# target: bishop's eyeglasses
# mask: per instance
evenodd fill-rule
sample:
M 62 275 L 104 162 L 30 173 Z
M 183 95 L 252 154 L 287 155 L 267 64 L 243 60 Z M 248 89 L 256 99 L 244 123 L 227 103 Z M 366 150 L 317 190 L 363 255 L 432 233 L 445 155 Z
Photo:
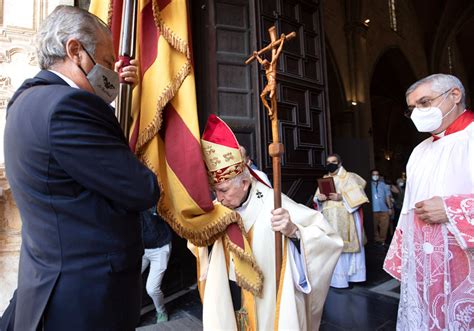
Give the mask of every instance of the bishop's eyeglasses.
M 431 108 L 431 103 L 435 100 L 444 95 L 450 91 L 451 91 L 451 88 L 433 98 L 423 97 L 417 101 L 416 101 L 415 105 L 409 105 L 406 110 L 405 108 L 404 115 L 408 118 L 410 118 L 412 113 L 415 108 L 417 108 L 423 111 L 423 110 Z

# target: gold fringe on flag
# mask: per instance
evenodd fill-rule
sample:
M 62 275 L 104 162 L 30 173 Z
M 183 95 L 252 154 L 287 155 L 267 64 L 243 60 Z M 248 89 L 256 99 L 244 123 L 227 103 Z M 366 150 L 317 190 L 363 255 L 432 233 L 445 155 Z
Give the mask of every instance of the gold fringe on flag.
M 168 42 L 172 47 L 180 52 L 185 55 L 190 62 L 191 58 L 190 51 L 188 43 L 174 33 L 165 23 L 161 16 L 157 0 L 153 0 L 153 14 L 155 25 L 159 28 L 162 35 Z
M 111 28 L 112 24 L 112 18 L 114 13 L 113 12 L 114 7 L 113 4 L 113 0 L 109 0 L 107 14 L 107 20 L 106 22 L 109 28 Z
M 152 120 L 145 128 L 141 129 L 138 138 L 136 148 L 137 154 L 140 160 L 143 156 L 140 151 L 147 143 L 157 135 L 161 127 L 162 123 L 162 115 L 164 107 L 172 100 L 181 86 L 184 81 L 191 71 L 191 64 L 188 60 L 180 70 L 174 78 L 167 86 L 161 94 L 158 99 L 157 104 L 157 110 Z
M 234 264 L 236 265 L 235 272 L 237 285 L 259 297 L 262 296 L 264 276 L 262 271 L 256 263 L 254 256 L 249 252 L 245 251 L 231 241 L 227 234 L 224 237 L 224 242 L 226 249 L 234 255 Z M 245 246 L 249 246 L 246 236 L 244 235 Z M 245 235 L 245 230 L 241 232 Z

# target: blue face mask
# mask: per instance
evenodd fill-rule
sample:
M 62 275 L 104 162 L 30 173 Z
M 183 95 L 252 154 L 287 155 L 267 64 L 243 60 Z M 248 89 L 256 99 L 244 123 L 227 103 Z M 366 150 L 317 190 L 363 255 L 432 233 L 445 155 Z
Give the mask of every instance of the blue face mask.
M 119 92 L 119 78 L 118 73 L 99 64 L 94 60 L 84 47 L 83 48 L 84 50 L 94 64 L 94 66 L 90 72 L 86 74 L 83 68 L 79 64 L 79 67 L 86 77 L 94 90 L 95 94 L 100 97 L 108 104 L 115 100 Z

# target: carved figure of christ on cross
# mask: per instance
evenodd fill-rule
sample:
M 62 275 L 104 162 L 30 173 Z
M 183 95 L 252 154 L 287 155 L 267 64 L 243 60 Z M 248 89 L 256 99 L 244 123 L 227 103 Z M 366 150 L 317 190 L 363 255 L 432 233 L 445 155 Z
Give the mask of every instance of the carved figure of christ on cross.
M 270 44 L 258 51 L 255 51 L 251 57 L 246 60 L 245 64 L 250 64 L 255 58 L 264 68 L 267 80 L 267 84 L 260 95 L 261 100 L 268 112 L 272 125 L 272 142 L 269 146 L 269 154 L 272 158 L 273 181 L 274 193 L 274 209 L 281 208 L 281 156 L 283 155 L 284 147 L 279 140 L 279 131 L 277 111 L 276 89 L 277 85 L 277 79 L 276 79 L 278 59 L 282 51 L 285 40 L 288 40 L 295 37 L 297 33 L 293 32 L 287 35 L 283 34 L 277 39 L 275 26 L 271 26 L 268 31 L 271 40 Z M 276 275 L 276 287 L 278 292 L 281 271 L 282 251 L 282 237 L 280 232 L 275 232 L 275 253 Z M 271 50 L 272 53 L 271 62 L 259 56 Z M 267 99 L 267 94 L 270 99 L 270 106 Z

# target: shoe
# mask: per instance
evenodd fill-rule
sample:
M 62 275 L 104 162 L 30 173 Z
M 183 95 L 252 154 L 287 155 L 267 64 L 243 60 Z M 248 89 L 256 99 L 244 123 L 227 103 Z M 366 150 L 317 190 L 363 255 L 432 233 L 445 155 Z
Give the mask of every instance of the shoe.
M 167 322 L 168 320 L 168 315 L 166 311 L 162 312 L 157 312 L 156 317 L 156 323 Z

